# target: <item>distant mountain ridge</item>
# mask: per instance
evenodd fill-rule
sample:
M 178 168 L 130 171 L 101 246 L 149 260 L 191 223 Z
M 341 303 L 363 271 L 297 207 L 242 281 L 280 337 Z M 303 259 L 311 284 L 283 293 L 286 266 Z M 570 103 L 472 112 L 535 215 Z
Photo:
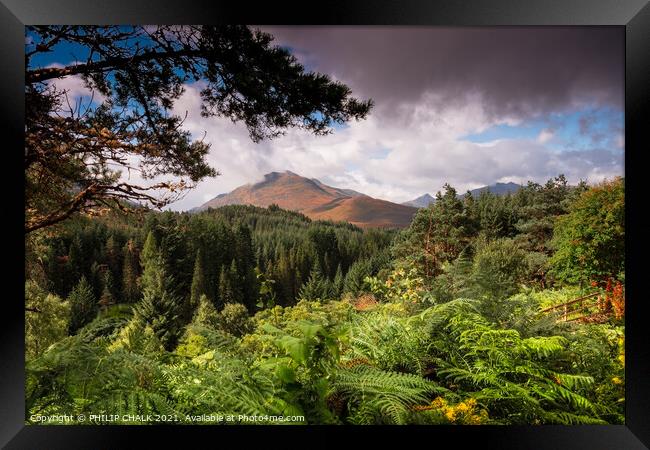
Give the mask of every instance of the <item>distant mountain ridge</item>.
M 430 195 L 431 194 L 425 193 L 425 194 L 410 201 L 404 202 L 401 204 L 418 208 L 426 207 L 430 204 L 435 202 L 435 198 Z
M 496 195 L 505 195 L 516 192 L 524 186 L 511 182 L 506 183 L 497 183 L 472 190 L 469 192 L 475 197 L 479 196 L 483 191 L 488 191 Z M 410 201 L 404 202 L 401 204 L 418 208 L 426 207 L 435 202 L 435 198 L 427 193 Z M 464 193 L 458 195 L 458 197 L 462 197 L 466 194 Z
M 228 193 L 221 194 L 192 211 L 197 211 L 235 204 L 248 204 L 260 207 L 267 207 L 275 203 L 281 208 L 300 212 L 315 220 L 346 221 L 363 228 L 378 227 L 388 227 L 403 228 L 409 225 L 417 209 L 412 207 L 374 198 L 350 189 L 342 189 L 326 185 L 318 180 L 303 177 L 290 171 L 267 173 L 262 181 L 252 184 L 243 185 Z

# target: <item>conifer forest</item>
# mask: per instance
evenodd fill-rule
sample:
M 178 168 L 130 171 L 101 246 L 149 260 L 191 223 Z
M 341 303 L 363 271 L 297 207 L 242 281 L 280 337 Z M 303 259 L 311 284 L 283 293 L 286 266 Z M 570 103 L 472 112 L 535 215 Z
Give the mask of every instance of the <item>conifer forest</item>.
M 545 424 L 622 423 L 624 410 L 624 347 L 623 182 L 618 180 L 591 187 L 569 187 L 559 177 L 542 186 L 531 183 L 516 194 L 502 197 L 491 194 L 458 198 L 450 186 L 435 204 L 418 212 L 409 228 L 401 231 L 371 229 L 365 231 L 345 223 L 315 222 L 300 214 L 275 208 L 234 205 L 196 214 L 147 212 L 125 217 L 116 214 L 72 220 L 54 234 L 37 236 L 26 287 L 27 414 L 99 414 L 123 417 L 158 414 L 191 423 L 198 417 L 235 416 L 299 416 L 301 423 L 334 424 Z M 595 292 L 596 296 L 583 307 L 548 309 Z
M 182 211 L 165 208 L 203 180 L 222 176 L 209 163 L 210 145 L 183 130 L 183 119 L 168 112 L 186 83 L 202 80 L 201 100 L 205 117 L 226 117 L 248 131 L 251 143 L 277 138 L 283 129 L 296 128 L 318 137 L 330 133 L 333 124 L 361 121 L 373 115 L 374 101 L 357 99 L 350 87 L 326 75 L 307 71 L 287 49 L 272 46 L 272 36 L 248 27 L 132 27 L 40 26 L 27 28 L 32 44 L 26 45 L 25 254 L 25 395 L 27 424 L 106 424 L 469 425 L 623 424 L 625 407 L 625 177 L 617 176 L 594 182 L 574 182 L 560 173 L 542 182 L 530 181 L 511 193 L 459 191 L 448 182 L 427 206 L 415 208 L 408 227 L 360 226 L 349 221 L 315 218 L 275 203 L 265 206 L 237 204 Z M 52 81 L 76 75 L 98 94 L 88 107 L 74 107 Z M 70 66 L 45 64 L 36 59 L 62 44 L 88 49 L 87 58 Z M 136 183 L 122 175 L 136 167 L 148 183 Z M 71 422 L 43 419 L 71 415 Z

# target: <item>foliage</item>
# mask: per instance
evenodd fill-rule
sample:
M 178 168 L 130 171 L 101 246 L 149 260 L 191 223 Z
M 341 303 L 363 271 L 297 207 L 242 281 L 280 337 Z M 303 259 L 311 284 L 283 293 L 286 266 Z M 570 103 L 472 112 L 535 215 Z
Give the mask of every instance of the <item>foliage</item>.
M 325 300 L 332 297 L 332 286 L 328 279 L 323 277 L 320 267 L 317 262 L 316 262 L 306 283 L 301 288 L 298 299 L 311 301 L 316 300 Z
M 122 269 L 122 284 L 123 288 L 122 295 L 123 301 L 129 303 L 133 303 L 139 300 L 138 277 L 139 268 L 137 250 L 134 241 L 131 239 L 126 243 L 123 251 L 124 255 L 124 259 Z
M 269 324 L 263 326 L 264 331 L 273 337 L 272 341 L 275 348 L 279 351 L 274 358 L 270 358 L 261 363 L 261 367 L 272 370 L 286 392 L 288 400 L 303 411 L 308 422 L 325 424 L 338 422 L 337 418 L 328 407 L 327 398 L 330 388 L 329 374 L 334 368 L 339 358 L 340 352 L 340 338 L 345 329 L 337 326 L 300 320 L 292 324 L 292 333 L 288 333 Z
M 426 402 L 429 396 L 444 391 L 433 383 L 418 376 L 402 373 L 384 371 L 361 364 L 348 369 L 338 370 L 332 389 L 333 395 L 341 398 L 346 402 L 348 411 L 347 422 L 353 424 L 406 424 L 412 408 L 421 403 Z
M 491 419 L 514 424 L 533 423 L 605 423 L 599 416 L 607 414 L 606 408 L 589 400 L 587 396 L 594 384 L 594 378 L 584 374 L 574 374 L 558 371 L 551 362 L 565 352 L 567 340 L 560 336 L 534 337 L 523 339 L 517 331 L 497 328 L 490 324 L 478 314 L 467 311 L 463 313 L 448 315 L 446 320 L 439 321 L 431 328 L 438 348 L 444 348 L 445 352 L 434 358 L 438 366 L 437 377 L 455 385 L 460 390 L 469 394 L 489 409 Z
M 201 249 L 199 248 L 196 255 L 196 259 L 194 265 L 194 269 L 191 287 L 190 300 L 188 306 L 189 311 L 187 311 L 188 315 L 189 315 L 199 306 L 201 297 L 207 294 L 207 288 L 203 265 L 203 261 Z
M 395 248 L 396 256 L 406 259 L 419 269 L 424 277 L 429 280 L 439 274 L 443 263 L 455 259 L 467 244 L 474 228 L 471 218 L 463 203 L 457 196 L 456 190 L 446 183 L 444 195 L 438 192 L 436 196 L 436 201 L 426 208 L 421 208 L 415 216 L 408 230 L 403 236 L 403 240 Z
M 68 323 L 70 319 L 70 305 L 57 296 L 49 293 L 38 286 L 34 281 L 28 280 L 25 284 L 25 351 L 26 359 L 31 359 L 40 354 L 51 345 L 65 337 L 68 331 Z
M 211 301 L 207 297 L 206 295 L 201 295 L 199 301 L 198 306 L 193 317 L 192 323 L 208 327 L 216 327 L 218 323 L 219 318 L 219 314 Z
M 70 314 L 69 333 L 73 334 L 79 329 L 94 319 L 97 311 L 97 303 L 92 288 L 84 276 L 82 276 L 78 284 L 73 290 L 67 300 L 70 305 Z
M 121 329 L 117 337 L 108 347 L 108 351 L 113 351 L 122 350 L 142 355 L 150 355 L 162 352 L 163 348 L 162 344 L 151 327 L 136 317 L 129 321 L 129 323 Z
M 585 192 L 571 205 L 569 214 L 559 219 L 554 231 L 553 244 L 556 250 L 551 260 L 554 276 L 563 281 L 573 283 L 596 281 L 603 284 L 610 278 L 617 278 L 624 270 L 625 255 L 624 250 L 625 237 L 624 224 L 624 180 L 619 178 L 612 181 L 605 182 Z
M 235 336 L 241 336 L 250 332 L 252 325 L 247 309 L 244 305 L 237 303 L 229 303 L 224 306 L 223 310 L 219 312 L 216 318 L 216 326 L 220 329 Z
M 428 362 L 428 340 L 423 328 L 423 323 L 410 317 L 403 318 L 397 317 L 390 311 L 380 309 L 365 314 L 356 320 L 350 332 L 349 350 L 344 354 L 344 360 L 349 364 L 355 362 L 365 362 L 383 370 L 399 372 L 406 372 L 421 375 L 425 374 Z
M 519 290 L 521 284 L 529 278 L 528 267 L 526 263 L 526 253 L 517 246 L 511 239 L 500 239 L 494 241 L 477 244 L 476 254 L 474 258 L 471 274 L 472 279 L 478 293 L 497 299 L 511 296 Z
M 389 274 L 384 282 L 380 281 L 378 277 L 366 277 L 365 281 L 368 285 L 370 290 L 375 296 L 381 300 L 392 302 L 399 302 L 405 305 L 409 309 L 413 309 L 414 304 L 419 304 L 430 299 L 424 296 L 425 292 L 425 286 L 423 277 L 419 276 L 417 269 L 411 268 L 408 272 L 403 268 L 399 268 L 394 270 Z
M 27 359 L 27 414 L 172 414 L 181 423 L 197 423 L 195 418 L 217 414 L 297 416 L 300 424 L 620 424 L 625 420 L 624 273 L 599 286 L 554 285 L 546 263 L 554 258 L 548 232 L 558 220 L 543 214 L 566 214 L 579 200 L 582 188 L 570 188 L 560 177 L 543 186 L 531 184 L 512 196 L 448 197 L 438 213 L 446 221 L 428 235 L 444 242 L 426 244 L 427 230 L 415 228 L 400 234 L 379 230 L 363 231 L 351 225 L 313 222 L 300 214 L 279 209 L 231 206 L 196 214 L 147 213 L 142 221 L 117 217 L 73 220 L 62 226 L 60 234 L 33 240 L 46 256 L 41 260 L 31 254 L 26 272 L 51 289 L 67 290 L 76 297 L 83 290 L 96 309 L 95 297 L 106 290 L 126 299 L 126 285 L 136 282 L 135 304 L 115 304 L 89 317 L 73 337 L 56 334 Z M 600 291 L 603 323 L 566 322 L 543 310 L 594 291 Z M 26 303 L 52 306 L 65 304 L 31 280 L 26 286 Z M 60 333 L 61 321 L 31 331 Z M 462 235 L 445 228 L 456 219 L 464 224 Z M 113 290 L 99 276 L 107 272 L 115 277 Z M 428 277 L 425 258 L 435 262 L 435 270 Z M 183 318 L 183 307 L 194 314 Z M 202 423 L 221 423 L 213 419 L 202 419 Z
M 104 274 L 103 281 L 103 288 L 101 296 L 98 303 L 102 309 L 105 309 L 112 305 L 117 303 L 114 295 L 115 289 L 113 278 L 112 274 L 110 270 L 106 270 Z
M 180 303 L 171 290 L 173 278 L 168 276 L 162 256 L 156 245 L 151 232 L 142 254 L 143 274 L 142 278 L 143 298 L 134 308 L 134 317 L 151 326 L 156 335 L 167 349 L 173 348 L 180 332 L 179 327 Z

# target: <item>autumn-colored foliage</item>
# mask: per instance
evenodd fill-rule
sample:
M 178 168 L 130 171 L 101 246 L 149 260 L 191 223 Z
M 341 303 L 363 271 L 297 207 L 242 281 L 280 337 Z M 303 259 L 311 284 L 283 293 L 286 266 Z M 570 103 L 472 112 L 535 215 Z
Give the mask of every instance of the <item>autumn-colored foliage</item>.
M 552 243 L 556 250 L 550 262 L 555 276 L 561 281 L 573 283 L 582 283 L 594 280 L 599 284 L 606 283 L 609 278 L 618 278 L 624 275 L 625 250 L 624 197 L 624 179 L 618 178 L 594 187 L 585 192 L 571 205 L 569 213 L 557 219 Z

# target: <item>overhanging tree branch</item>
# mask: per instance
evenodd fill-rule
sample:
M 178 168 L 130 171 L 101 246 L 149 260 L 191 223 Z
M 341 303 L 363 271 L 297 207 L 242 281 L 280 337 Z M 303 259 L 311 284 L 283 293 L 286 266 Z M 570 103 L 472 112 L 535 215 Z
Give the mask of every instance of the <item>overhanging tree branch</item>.
M 289 127 L 299 127 L 318 135 L 330 132 L 332 124 L 365 117 L 372 106 L 372 101 L 362 102 L 352 97 L 348 87 L 321 74 L 307 72 L 287 50 L 272 45 L 272 36 L 243 26 L 145 27 L 37 26 L 28 28 L 34 39 L 35 48 L 26 57 L 26 138 L 25 142 L 26 204 L 25 233 L 31 232 L 61 222 L 77 212 L 90 212 L 98 205 L 115 204 L 119 209 L 122 201 L 142 201 L 157 208 L 167 205 L 205 177 L 219 175 L 205 160 L 211 146 L 202 140 L 193 140 L 189 132 L 182 129 L 183 118 L 169 114 L 174 102 L 180 97 L 188 80 L 202 80 L 205 86 L 200 92 L 203 116 L 222 116 L 245 124 L 253 141 L 279 136 Z M 86 48 L 85 62 L 64 67 L 32 67 L 29 57 L 41 52 L 50 52 L 66 42 Z M 56 88 L 56 80 L 76 75 L 82 77 L 89 88 L 100 91 L 106 99 L 101 104 L 90 102 L 84 111 L 71 105 L 65 91 Z M 121 178 L 120 169 L 137 171 L 143 180 L 154 180 L 161 176 L 172 175 L 191 183 L 158 183 L 148 187 L 133 185 Z M 153 195 L 152 188 L 172 194 L 162 197 Z
M 62 68 L 50 67 L 26 71 L 25 80 L 27 84 L 32 84 L 63 77 L 90 73 L 95 72 L 105 72 L 141 63 L 147 61 L 153 61 L 185 57 L 200 57 L 202 53 L 198 50 L 180 50 L 178 51 L 154 52 L 147 52 L 129 57 L 109 57 L 100 61 L 71 65 Z

